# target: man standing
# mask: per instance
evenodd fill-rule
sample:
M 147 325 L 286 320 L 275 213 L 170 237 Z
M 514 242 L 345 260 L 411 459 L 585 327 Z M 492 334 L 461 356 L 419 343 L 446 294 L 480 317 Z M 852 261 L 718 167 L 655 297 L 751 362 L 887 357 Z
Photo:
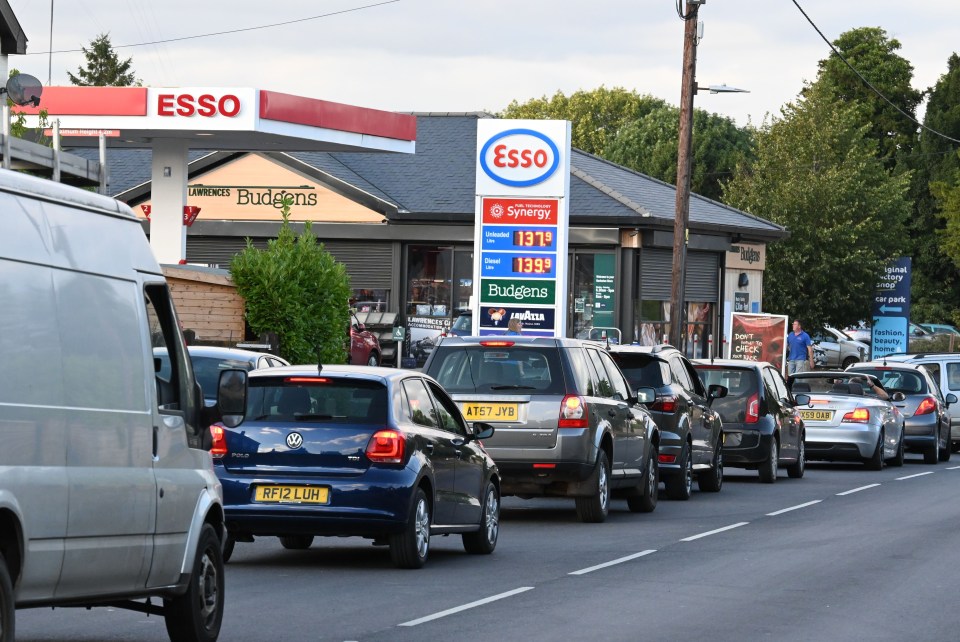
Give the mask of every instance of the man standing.
M 788 334 L 787 339 L 788 344 L 787 367 L 787 375 L 808 371 L 814 369 L 814 362 L 813 343 L 810 337 L 803 329 L 799 320 L 793 320 L 793 332 Z

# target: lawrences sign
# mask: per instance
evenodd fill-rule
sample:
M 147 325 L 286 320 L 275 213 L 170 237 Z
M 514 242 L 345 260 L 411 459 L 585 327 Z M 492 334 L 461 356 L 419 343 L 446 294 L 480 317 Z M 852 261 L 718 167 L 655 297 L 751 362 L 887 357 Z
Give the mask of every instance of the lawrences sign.
M 768 362 L 781 370 L 785 367 L 787 323 L 787 317 L 782 315 L 741 314 L 733 313 L 732 318 L 732 334 L 729 346 L 728 358 L 757 362 Z

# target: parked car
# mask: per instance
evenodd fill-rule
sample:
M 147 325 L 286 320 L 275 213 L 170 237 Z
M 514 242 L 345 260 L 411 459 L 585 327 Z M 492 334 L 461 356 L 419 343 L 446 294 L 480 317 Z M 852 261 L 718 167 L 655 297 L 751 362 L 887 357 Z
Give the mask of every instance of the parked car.
M 887 461 L 896 466 L 903 466 L 905 445 L 904 428 L 904 415 L 894 406 L 905 397 L 895 390 L 888 389 L 869 371 L 808 372 L 791 375 L 788 385 L 798 401 L 799 413 L 806 427 L 806 453 L 808 459 L 863 461 L 870 470 L 881 470 Z M 874 385 L 892 397 L 887 401 L 874 391 Z
M 468 419 L 496 423 L 496 435 L 483 443 L 501 470 L 503 495 L 573 497 L 581 522 L 603 522 L 607 517 L 612 492 L 625 496 L 631 511 L 648 512 L 655 510 L 659 482 L 657 456 L 661 435 L 648 411 L 639 404 L 653 401 L 654 391 L 650 388 L 633 391 L 614 361 L 602 346 L 574 339 L 514 336 L 494 337 L 443 337 L 423 368 L 447 389 Z
M 170 639 L 215 642 L 222 624 L 225 585 L 221 551 L 223 532 L 221 487 L 210 465 L 210 421 L 217 411 L 204 408 L 187 354 L 168 285 L 133 211 L 112 198 L 3 169 L 0 173 L 0 208 L 3 220 L 0 238 L 0 355 L 0 422 L 4 442 L 0 489 L 0 640 L 15 640 L 15 608 L 68 606 L 125 608 L 163 617 Z M 152 346 L 167 346 L 174 358 L 165 378 L 155 372 Z M 121 629 L 132 622 L 125 617 L 111 637 L 128 640 L 139 634 Z M 91 639 L 79 630 L 79 615 L 66 637 Z
M 400 568 L 421 568 L 428 559 L 431 535 L 460 533 L 468 553 L 490 554 L 498 543 L 500 503 L 500 475 L 479 441 L 493 436 L 494 427 L 481 423 L 467 424 L 456 405 L 437 382 L 416 372 L 396 369 L 325 365 L 272 368 L 248 373 L 245 415 L 224 417 L 223 425 L 214 426 L 213 454 L 216 472 L 224 488 L 225 518 L 230 537 L 225 555 L 229 558 L 235 542 L 248 542 L 259 536 L 277 536 L 285 549 L 307 549 L 316 536 L 362 536 L 389 545 L 392 560 Z
M 844 369 L 852 364 L 867 359 L 870 348 L 869 344 L 854 340 L 842 330 L 828 326 L 811 330 L 810 335 L 814 344 L 815 364 L 819 368 L 838 369 Z
M 928 371 L 934 382 L 938 384 L 945 402 L 950 395 L 960 395 L 960 353 L 919 353 L 903 355 L 890 355 L 886 357 L 885 361 L 900 361 L 922 365 Z M 951 401 L 947 406 L 951 426 L 950 433 L 952 451 L 957 452 L 960 448 L 960 404 Z
M 272 354 L 234 348 L 192 345 L 187 347 L 197 382 L 201 385 L 206 406 L 213 406 L 216 402 L 220 375 L 224 370 L 237 369 L 248 371 L 260 368 L 279 367 L 291 365 L 285 360 Z M 154 348 L 154 357 L 160 359 L 161 364 L 158 376 L 169 379 L 170 361 L 166 348 Z
M 942 333 L 960 335 L 960 330 L 952 325 L 945 324 L 923 323 L 924 324 L 917 324 L 924 329 L 932 333 Z
M 947 410 L 948 406 L 957 402 L 957 397 L 951 393 L 944 397 L 939 387 L 925 368 L 917 364 L 887 360 L 883 360 L 853 365 L 846 372 L 871 375 L 880 381 L 884 389 L 890 393 L 902 392 L 905 398 L 892 400 L 894 404 L 905 417 L 904 433 L 907 450 L 922 452 L 926 463 L 935 464 L 939 461 L 948 461 L 951 455 L 950 418 Z
M 712 407 L 719 415 L 722 422 L 724 459 L 726 465 L 758 471 L 762 483 L 775 483 L 779 466 L 785 467 L 790 478 L 804 477 L 806 460 L 805 443 L 805 424 L 780 372 L 768 363 L 739 360 L 694 360 L 694 366 L 702 382 L 709 389 L 720 385 L 727 389 L 727 394 L 715 400 Z
M 349 363 L 357 365 L 379 366 L 382 352 L 377 335 L 367 330 L 364 324 L 360 323 L 355 314 L 351 313 Z
M 687 501 L 692 494 L 692 478 L 696 475 L 700 491 L 717 492 L 722 488 L 724 457 L 720 416 L 710 407 L 715 398 L 722 395 L 722 391 L 715 389 L 709 392 L 686 357 L 678 350 L 668 345 L 648 346 L 610 346 L 611 355 L 634 389 L 649 387 L 655 389 L 656 397 L 647 407 L 659 429 L 661 437 L 659 453 L 660 475 L 664 482 L 667 498 Z
M 458 315 L 454 320 L 450 329 L 447 334 L 454 336 L 469 336 L 472 332 L 472 310 L 461 310 Z

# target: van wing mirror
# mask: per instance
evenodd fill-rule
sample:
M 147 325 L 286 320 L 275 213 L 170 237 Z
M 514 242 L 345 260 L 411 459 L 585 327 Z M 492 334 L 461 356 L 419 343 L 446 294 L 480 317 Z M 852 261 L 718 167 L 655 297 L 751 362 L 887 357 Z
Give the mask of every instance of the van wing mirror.
M 246 407 L 247 387 L 247 372 L 240 369 L 230 369 L 220 372 L 217 403 L 225 427 L 232 428 L 242 423 Z

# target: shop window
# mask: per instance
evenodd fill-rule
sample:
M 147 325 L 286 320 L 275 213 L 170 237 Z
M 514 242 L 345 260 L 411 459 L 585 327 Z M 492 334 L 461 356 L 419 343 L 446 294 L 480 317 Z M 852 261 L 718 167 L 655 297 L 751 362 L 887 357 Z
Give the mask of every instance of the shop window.
M 709 342 L 713 326 L 713 304 L 706 302 L 687 302 L 687 321 L 685 325 L 684 346 L 686 355 L 690 358 L 709 358 L 711 347 Z M 712 354 L 717 354 L 715 345 Z
M 667 342 L 666 337 L 669 333 L 669 315 L 670 305 L 667 301 L 649 300 L 635 302 L 635 311 L 636 327 L 634 340 L 644 346 L 652 346 Z
M 357 312 L 384 312 L 388 310 L 389 300 L 389 289 L 368 289 L 364 288 L 358 289 L 353 289 L 350 304 Z
M 599 334 L 592 333 L 593 328 L 615 328 L 615 287 L 616 258 L 613 253 L 575 252 L 570 259 L 571 271 L 570 308 L 571 312 L 570 323 L 573 336 L 579 338 L 598 338 Z

